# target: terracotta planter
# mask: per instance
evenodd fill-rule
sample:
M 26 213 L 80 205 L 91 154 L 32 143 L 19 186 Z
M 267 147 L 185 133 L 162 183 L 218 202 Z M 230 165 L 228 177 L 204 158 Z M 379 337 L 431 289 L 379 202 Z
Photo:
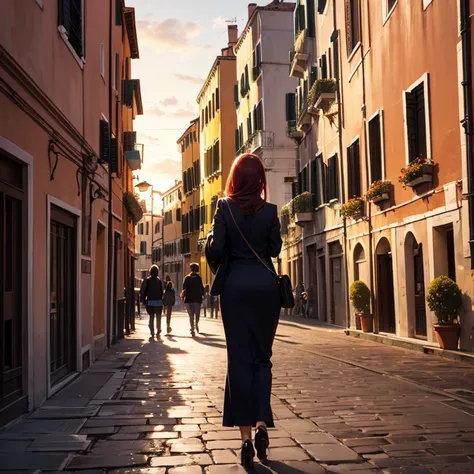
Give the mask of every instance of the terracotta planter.
M 411 187 L 415 187 L 421 184 L 432 181 L 433 168 L 433 164 L 424 164 L 420 176 L 407 183 L 406 186 Z
M 362 332 L 367 333 L 372 332 L 373 330 L 373 319 L 371 314 L 359 313 L 357 315 L 360 321 L 361 327 Z
M 460 336 L 461 329 L 459 325 L 445 326 L 435 325 L 434 330 L 439 344 L 442 349 L 449 350 L 457 350 Z

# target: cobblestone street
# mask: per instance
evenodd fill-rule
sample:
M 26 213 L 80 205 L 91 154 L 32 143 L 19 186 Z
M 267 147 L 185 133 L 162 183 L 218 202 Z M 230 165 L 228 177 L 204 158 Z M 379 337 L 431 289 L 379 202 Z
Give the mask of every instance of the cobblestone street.
M 322 473 L 450 474 L 474 472 L 474 365 L 457 362 L 347 337 L 338 330 L 315 328 L 291 321 L 281 321 L 274 349 L 273 407 L 277 428 L 271 431 L 271 449 L 267 465 L 256 464 L 257 473 L 315 474 Z M 43 408 L 0 434 L 0 472 L 49 472 L 66 471 L 165 474 L 220 474 L 246 472 L 239 465 L 239 430 L 221 428 L 221 411 L 226 363 L 225 343 L 220 320 L 201 319 L 201 335 L 190 339 L 186 315 L 176 314 L 173 320 L 173 335 L 160 342 L 150 341 L 144 319 L 138 322 L 137 333 L 111 349 L 82 376 L 47 402 Z

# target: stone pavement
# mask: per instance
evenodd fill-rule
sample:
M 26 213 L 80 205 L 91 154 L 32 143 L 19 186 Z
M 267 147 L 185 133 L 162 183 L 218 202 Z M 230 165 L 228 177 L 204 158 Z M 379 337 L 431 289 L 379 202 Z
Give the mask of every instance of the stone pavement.
M 435 474 L 474 473 L 474 365 L 449 361 L 419 353 L 385 346 L 344 336 L 341 331 L 307 326 L 293 321 L 281 321 L 274 348 L 273 408 L 277 427 L 271 431 L 270 462 L 256 465 L 256 473 L 305 474 L 331 473 L 336 474 Z M 173 335 L 160 342 L 149 340 L 145 321 L 139 322 L 137 333 L 113 347 L 82 376 L 47 402 L 44 407 L 0 434 L 0 472 L 64 472 L 132 474 L 236 474 L 246 471 L 238 465 L 240 443 L 238 430 L 221 427 L 221 412 L 226 364 L 225 342 L 220 321 L 201 319 L 201 335 L 190 339 L 186 316 L 177 313 L 173 320 Z

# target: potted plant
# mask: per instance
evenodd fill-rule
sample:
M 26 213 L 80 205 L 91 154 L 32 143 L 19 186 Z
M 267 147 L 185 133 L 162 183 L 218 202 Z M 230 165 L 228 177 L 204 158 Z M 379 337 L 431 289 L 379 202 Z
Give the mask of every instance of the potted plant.
M 355 280 L 352 284 L 350 288 L 350 300 L 354 307 L 357 312 L 356 315 L 360 320 L 362 330 L 365 334 L 372 331 L 372 316 L 370 313 L 370 291 L 366 284 L 359 280 Z
M 363 204 L 363 200 L 360 198 L 352 198 L 346 203 L 341 206 L 341 215 L 345 218 L 351 218 L 356 219 L 360 218 L 362 214 Z
M 367 192 L 365 197 L 367 201 L 372 201 L 370 202 L 377 203 L 389 199 L 389 194 L 391 182 L 387 180 L 384 181 L 380 180 L 372 183 L 372 184 Z
M 291 204 L 292 206 L 296 224 L 300 225 L 305 222 L 310 222 L 313 217 L 313 211 L 314 211 L 312 194 L 308 192 L 304 192 L 293 199 Z
M 314 110 L 320 109 L 327 110 L 332 103 L 336 99 L 337 83 L 335 79 L 319 79 L 314 82 L 308 94 L 308 99 L 309 109 Z
M 430 310 L 434 312 L 439 323 L 434 326 L 435 333 L 439 344 L 442 349 L 453 350 L 457 350 L 460 334 L 460 327 L 458 317 L 463 305 L 462 300 L 462 292 L 456 282 L 446 276 L 439 276 L 430 283 L 427 294 L 427 300 Z
M 424 158 L 417 158 L 406 167 L 401 169 L 401 175 L 398 180 L 403 184 L 404 188 L 409 187 L 415 187 L 423 183 L 432 181 L 433 167 L 433 163 L 430 159 Z

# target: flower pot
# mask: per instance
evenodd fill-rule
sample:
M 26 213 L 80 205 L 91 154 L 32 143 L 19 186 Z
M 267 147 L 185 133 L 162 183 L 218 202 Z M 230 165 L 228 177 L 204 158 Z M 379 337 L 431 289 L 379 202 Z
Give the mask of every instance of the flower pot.
M 360 321 L 361 327 L 362 332 L 367 333 L 372 332 L 373 330 L 373 319 L 371 314 L 359 313 L 357 315 Z
M 441 349 L 448 350 L 457 350 L 460 336 L 461 329 L 459 325 L 445 326 L 435 325 L 434 330 L 439 344 Z
M 406 184 L 406 186 L 411 187 L 415 187 L 421 184 L 432 181 L 433 168 L 433 164 L 423 164 L 423 169 L 422 167 L 421 175 Z
M 390 199 L 388 193 L 384 193 L 382 194 L 374 197 L 370 200 L 374 203 L 376 203 Z
M 311 222 L 313 218 L 313 213 L 311 212 L 296 212 L 295 215 L 295 224 L 300 225 L 301 225 L 307 222 Z

